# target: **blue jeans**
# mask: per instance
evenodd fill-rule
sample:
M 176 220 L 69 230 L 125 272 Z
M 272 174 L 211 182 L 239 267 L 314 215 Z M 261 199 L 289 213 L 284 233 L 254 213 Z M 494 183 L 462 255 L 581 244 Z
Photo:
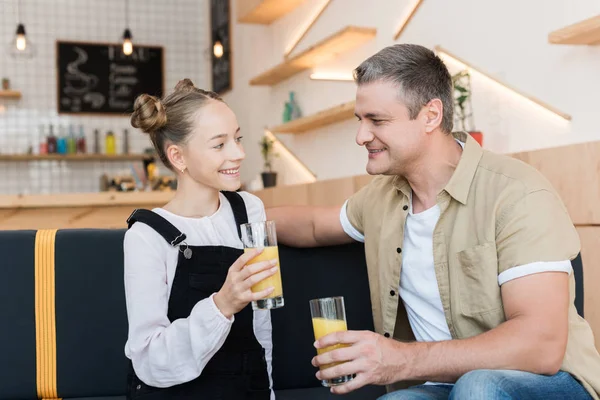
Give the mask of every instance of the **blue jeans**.
M 453 385 L 421 385 L 390 393 L 378 398 L 382 400 L 461 400 L 471 399 L 502 400 L 509 399 L 544 400 L 562 400 L 566 399 L 579 400 L 591 400 L 592 398 L 582 385 L 569 374 L 562 371 L 552 376 L 540 375 L 528 372 L 508 370 L 475 370 L 464 375 Z

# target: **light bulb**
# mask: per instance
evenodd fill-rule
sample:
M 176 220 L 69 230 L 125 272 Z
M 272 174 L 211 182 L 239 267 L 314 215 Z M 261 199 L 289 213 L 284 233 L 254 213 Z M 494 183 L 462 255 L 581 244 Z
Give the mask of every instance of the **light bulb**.
M 26 38 L 24 34 L 18 34 L 16 38 L 16 47 L 19 51 L 23 51 L 25 50 L 27 46 L 27 42 Z
M 123 53 L 128 56 L 132 54 L 133 50 L 133 45 L 131 40 L 129 39 L 125 39 L 123 42 Z
M 127 28 L 126 28 L 123 35 L 123 53 L 128 56 L 132 54 L 133 50 L 133 46 L 132 41 L 131 42 L 132 36 L 131 31 Z
M 214 45 L 213 50 L 214 54 L 216 58 L 221 58 L 223 55 L 224 51 L 223 46 L 219 40 L 217 40 Z

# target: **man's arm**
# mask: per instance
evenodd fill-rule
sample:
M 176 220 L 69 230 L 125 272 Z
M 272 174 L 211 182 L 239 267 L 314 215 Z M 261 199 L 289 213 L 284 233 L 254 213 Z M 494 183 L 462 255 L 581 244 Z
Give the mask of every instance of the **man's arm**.
M 266 208 L 267 220 L 275 220 L 278 240 L 283 244 L 298 247 L 312 247 L 350 243 L 354 240 L 345 233 L 340 221 L 341 206 L 324 207 L 306 206 L 288 206 L 282 207 Z
M 505 283 L 501 288 L 507 321 L 494 329 L 469 339 L 434 342 L 401 343 L 371 332 L 340 332 L 327 336 L 316 343 L 319 348 L 339 343 L 347 343 L 353 346 L 326 353 L 313 359 L 314 365 L 322 365 L 338 361 L 350 361 L 317 373 L 320 380 L 356 373 L 357 378 L 346 384 L 336 387 L 332 392 L 340 394 L 349 392 L 367 384 L 385 384 L 407 380 L 429 380 L 441 382 L 453 382 L 468 371 L 479 369 L 511 369 L 551 375 L 559 370 L 565 354 L 568 332 L 568 313 L 569 303 L 568 274 L 561 272 L 547 272 L 525 276 Z
M 340 220 L 341 206 L 325 207 L 303 206 L 290 206 L 288 207 L 275 207 L 266 209 L 267 219 L 275 222 L 277 233 L 277 240 L 281 243 L 289 246 L 300 247 L 310 247 L 325 246 L 350 243 L 354 240 L 345 233 Z

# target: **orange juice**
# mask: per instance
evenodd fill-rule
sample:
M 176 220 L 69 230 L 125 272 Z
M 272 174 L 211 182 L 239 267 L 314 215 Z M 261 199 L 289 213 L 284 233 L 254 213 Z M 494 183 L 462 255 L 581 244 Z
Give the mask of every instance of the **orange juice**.
M 312 318 L 313 328 L 316 341 L 317 340 L 331 333 L 341 331 L 347 331 L 347 326 L 346 321 L 342 320 L 321 318 Z M 317 352 L 319 355 L 342 347 L 348 347 L 344 344 L 338 344 L 336 345 L 330 346 L 323 348 L 317 349 Z M 340 363 L 332 363 L 330 364 L 320 366 L 320 370 L 335 366 Z
M 267 278 L 252 286 L 252 292 L 258 292 L 266 289 L 270 287 L 274 287 L 274 290 L 267 298 L 279 297 L 283 295 L 280 268 L 275 274 Z M 263 252 L 249 262 L 248 265 L 263 261 L 275 259 L 278 261 L 276 265 L 279 269 L 279 265 L 278 246 L 269 246 L 264 248 Z M 246 248 L 243 252 L 247 252 L 254 249 Z

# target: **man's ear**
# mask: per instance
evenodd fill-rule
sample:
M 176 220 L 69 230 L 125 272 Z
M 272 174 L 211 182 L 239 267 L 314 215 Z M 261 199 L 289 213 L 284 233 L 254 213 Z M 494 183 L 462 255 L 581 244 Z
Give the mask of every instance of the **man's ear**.
M 430 133 L 436 129 L 441 126 L 442 121 L 443 117 L 443 105 L 440 99 L 433 99 L 423 108 L 422 112 L 424 113 L 425 125 L 425 129 L 427 133 Z

